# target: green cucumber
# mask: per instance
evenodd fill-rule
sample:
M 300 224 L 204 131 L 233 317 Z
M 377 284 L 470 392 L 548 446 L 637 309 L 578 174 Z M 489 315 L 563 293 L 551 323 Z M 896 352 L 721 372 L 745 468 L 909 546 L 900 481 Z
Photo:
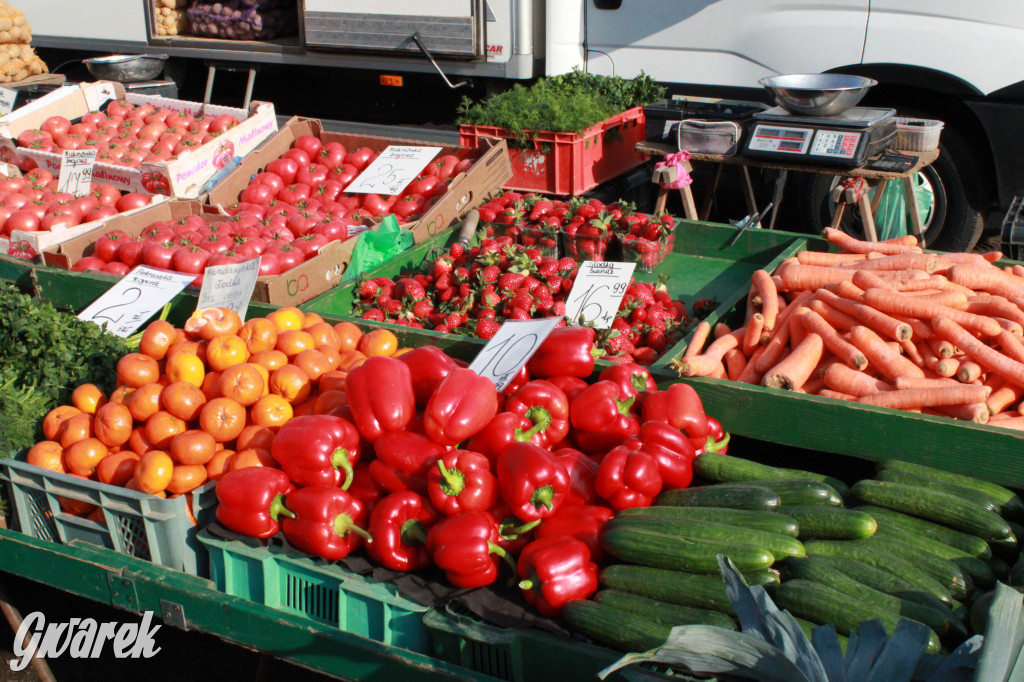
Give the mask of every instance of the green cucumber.
M 808 555 L 826 555 L 853 559 L 873 567 L 887 571 L 912 584 L 915 588 L 933 596 L 948 605 L 952 606 L 953 600 L 949 590 L 940 582 L 911 563 L 897 557 L 889 556 L 879 552 L 876 547 L 866 547 L 863 540 L 852 541 L 838 540 L 809 540 L 804 543 Z
M 833 487 L 823 482 L 804 479 L 763 479 L 746 482 L 746 484 L 766 487 L 779 495 L 782 507 L 781 512 L 785 514 L 785 507 L 792 505 L 815 505 L 842 506 L 844 500 Z
M 962 499 L 948 493 L 929 489 L 923 486 L 866 479 L 856 482 L 852 488 L 854 495 L 863 502 L 905 513 L 951 527 L 964 532 L 973 534 L 987 541 L 999 540 L 1013 535 L 1009 524 L 996 513 L 969 503 Z
M 799 530 L 797 522 L 790 516 L 776 512 L 757 511 L 719 507 L 677 507 L 662 505 L 631 508 L 619 511 L 615 516 L 621 518 L 650 516 L 683 520 L 720 523 L 785 535 L 796 538 Z
M 923 571 L 939 581 L 948 589 L 953 599 L 964 600 L 973 589 L 975 583 L 958 565 L 947 559 L 922 551 L 915 546 L 889 536 L 876 534 L 869 538 L 849 542 L 860 544 L 867 549 L 875 549 L 880 555 L 901 559 L 918 567 Z
M 786 568 L 793 577 L 809 580 L 830 586 L 853 597 L 873 604 L 877 607 L 925 624 L 940 636 L 950 628 L 950 620 L 946 613 L 910 600 L 904 600 L 866 585 L 839 571 L 833 570 L 825 560 L 829 557 L 816 556 L 814 557 L 792 558 L 786 560 Z
M 990 559 L 993 554 L 988 543 L 977 536 L 950 528 L 944 525 L 922 519 L 893 510 L 875 506 L 864 506 L 859 509 L 875 518 L 880 528 L 884 525 L 899 530 L 915 533 L 938 541 L 961 550 L 970 555 L 983 559 Z
M 774 555 L 765 548 L 747 544 L 685 539 L 671 534 L 630 527 L 632 528 L 615 528 L 604 530 L 601 535 L 601 545 L 607 552 L 623 561 L 653 567 L 701 573 L 716 573 L 720 570 L 717 558 L 720 554 L 728 556 L 740 571 L 749 571 L 769 568 L 774 562 Z
M 750 545 L 767 549 L 778 559 L 790 556 L 806 556 L 802 542 L 789 536 L 708 521 L 697 523 L 691 521 L 653 516 L 624 516 L 618 515 L 604 525 L 604 533 L 614 529 L 645 529 L 692 540 L 703 540 Z
M 576 599 L 565 603 L 560 615 L 572 629 L 603 645 L 625 652 L 643 652 L 660 647 L 666 640 L 673 627 L 593 600 Z
M 989 565 L 997 579 L 1012 585 L 1024 585 L 1024 577 L 1020 574 L 1014 575 L 1013 567 L 1000 557 L 993 556 L 986 561 Z
M 781 504 L 781 497 L 768 487 L 746 484 L 722 483 L 712 485 L 675 489 L 663 492 L 655 499 L 654 504 L 685 507 L 718 507 L 762 511 L 777 511 Z
M 741 458 L 733 455 L 722 455 L 718 453 L 702 453 L 693 460 L 694 472 L 701 477 L 718 482 L 739 482 L 776 479 L 807 479 L 822 482 L 831 486 L 841 495 L 845 497 L 849 495 L 850 489 L 845 483 L 832 477 L 804 470 L 776 467 Z
M 946 492 L 961 498 L 973 504 L 997 513 L 1001 513 L 1001 506 L 996 500 L 986 493 L 975 489 L 965 487 L 948 482 L 934 479 L 897 469 L 882 469 L 876 473 L 876 480 L 923 486 L 931 490 L 936 490 Z
M 877 524 L 873 517 L 859 510 L 822 505 L 793 505 L 784 507 L 786 514 L 796 519 L 799 527 L 798 539 L 863 539 L 874 534 Z
M 887 633 L 891 634 L 902 617 L 828 586 L 808 580 L 800 579 L 785 581 L 777 588 L 773 597 L 778 606 L 789 611 L 796 616 L 821 624 L 834 623 L 838 632 L 848 635 L 856 631 L 860 624 L 867 620 L 879 619 Z M 931 631 L 927 653 L 939 653 L 940 643 L 937 635 Z
M 877 534 L 881 537 L 887 537 L 917 548 L 932 555 L 946 559 L 953 562 L 975 582 L 991 587 L 996 578 L 992 568 L 983 560 L 944 543 L 913 532 L 883 525 L 879 527 Z
M 672 570 L 622 564 L 613 564 L 601 570 L 599 576 L 600 584 L 606 588 L 620 590 L 670 603 L 715 610 L 729 614 L 733 613 L 732 606 L 726 594 L 723 580 L 720 574 L 699 574 Z M 760 585 L 771 591 L 779 584 L 778 571 L 763 570 L 743 573 L 743 577 L 748 585 Z
M 972 476 L 951 472 L 925 465 L 898 460 L 884 460 L 877 463 L 877 470 L 897 470 L 955 484 L 964 487 L 975 489 L 988 495 L 999 503 L 1004 513 L 1009 516 L 1017 516 L 1024 513 L 1024 501 L 1013 491 L 1001 485 Z
M 726 614 L 716 610 L 706 609 L 670 603 L 619 590 L 603 589 L 594 594 L 595 600 L 623 611 L 644 617 L 669 626 L 696 624 L 710 625 L 732 630 L 736 630 L 737 626 L 734 620 Z

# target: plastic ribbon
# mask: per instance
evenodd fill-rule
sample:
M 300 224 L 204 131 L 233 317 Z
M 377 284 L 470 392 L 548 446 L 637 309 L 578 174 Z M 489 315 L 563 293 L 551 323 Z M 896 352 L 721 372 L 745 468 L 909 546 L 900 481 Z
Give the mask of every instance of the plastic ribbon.
M 666 154 L 663 161 L 655 163 L 655 171 L 661 168 L 665 168 L 674 166 L 676 169 L 676 180 L 669 182 L 659 179 L 659 185 L 664 188 L 669 189 L 681 189 L 690 185 L 693 181 L 688 172 L 684 164 L 690 160 L 690 153 L 686 150 L 682 150 L 678 152 Z

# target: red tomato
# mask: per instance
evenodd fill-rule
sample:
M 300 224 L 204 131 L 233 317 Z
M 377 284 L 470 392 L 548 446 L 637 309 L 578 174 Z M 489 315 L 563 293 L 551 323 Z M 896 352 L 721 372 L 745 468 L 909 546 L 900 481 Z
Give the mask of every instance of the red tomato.
M 242 202 L 266 205 L 275 195 L 273 188 L 269 185 L 257 182 L 252 182 L 243 190 L 239 196 L 239 201 Z
M 95 255 L 108 263 L 117 260 L 117 255 L 118 251 L 123 244 L 128 242 L 129 238 L 127 233 L 119 229 L 115 229 L 110 231 L 99 237 L 96 241 L 94 249 Z
M 40 127 L 41 130 L 49 134 L 54 140 L 58 140 L 69 131 L 72 125 L 69 119 L 59 115 L 51 116 L 44 120 Z
M 149 104 L 143 104 L 141 105 L 133 105 L 134 107 L 127 115 L 128 118 L 132 118 L 143 122 L 146 117 L 156 111 L 156 107 Z
M 222 114 L 213 118 L 207 130 L 211 133 L 221 133 L 225 132 L 236 125 L 238 123 L 236 119 L 229 114 Z
M 313 232 L 325 236 L 328 242 L 339 240 L 343 241 L 349 237 L 349 227 L 352 223 L 351 221 L 343 218 L 335 218 L 323 221 L 313 228 Z
M 79 122 L 71 125 L 68 131 L 68 133 L 80 135 L 85 138 L 96 134 L 96 126 L 83 122 Z
M 310 155 L 303 149 L 293 147 L 285 152 L 281 157 L 293 160 L 297 163 L 299 167 L 310 165 L 312 162 Z
M 354 166 L 360 173 L 378 155 L 373 150 L 367 147 L 362 147 L 348 154 L 345 159 L 345 162 Z
M 261 236 L 266 239 L 273 247 L 284 243 L 291 243 L 295 238 L 294 233 L 285 226 L 268 226 Z
M 93 111 L 83 115 L 80 119 L 82 123 L 86 123 L 97 127 L 105 122 L 107 118 L 107 116 L 101 112 Z
M 105 272 L 122 276 L 128 273 L 131 269 L 125 264 L 119 261 L 114 261 L 106 264 L 102 269 Z
M 91 222 L 99 220 L 103 220 L 118 214 L 117 209 L 113 206 L 98 206 L 87 212 L 83 217 L 83 222 Z
M 142 252 L 148 242 L 140 238 L 127 240 L 121 245 L 117 252 L 117 259 L 131 269 L 142 263 Z
M 179 247 L 172 241 L 154 241 L 149 243 L 143 248 L 142 255 L 142 262 L 146 265 L 153 267 L 164 269 L 172 269 L 172 261 L 176 251 Z
M 116 205 L 119 212 L 127 211 L 149 205 L 150 201 L 150 197 L 144 194 L 134 192 L 130 192 L 123 195 L 118 201 Z
M 263 253 L 260 257 L 260 264 L 258 272 L 258 276 L 270 276 L 280 274 L 280 264 L 277 255 L 273 253 Z
M 41 218 L 34 211 L 26 209 L 21 209 L 15 211 L 9 216 L 4 224 L 4 229 L 8 234 L 16 230 L 30 232 L 40 231 Z
M 24 175 L 25 181 L 34 186 L 42 186 L 46 185 L 54 180 L 54 175 L 48 170 L 40 168 L 37 168 L 30 171 Z
M 323 246 L 329 242 L 326 236 L 314 232 L 310 232 L 298 238 L 290 245 L 302 252 L 307 260 L 315 256 Z
M 107 106 L 106 112 L 108 116 L 124 118 L 134 109 L 134 105 L 126 100 L 118 100 L 116 101 L 111 101 Z
M 275 254 L 278 260 L 281 272 L 285 272 L 305 261 L 305 256 L 302 251 L 288 244 L 279 246 L 275 246 L 269 249 L 266 253 L 271 254 Z
M 80 259 L 72 266 L 71 271 L 82 272 L 91 270 L 98 271 L 102 271 L 106 263 L 100 258 L 93 256 L 87 256 Z
M 327 180 L 329 169 L 324 165 L 316 163 L 312 163 L 302 167 L 298 170 L 295 178 L 298 183 L 309 185 L 311 187 L 321 184 Z
M 359 169 L 355 166 L 347 162 L 342 164 L 331 172 L 330 178 L 339 183 L 344 190 L 359 174 Z
M 435 176 L 431 175 L 421 175 L 414 180 L 406 187 L 405 192 L 408 194 L 418 194 L 427 199 L 435 194 L 440 183 L 439 179 Z
M 219 265 L 232 264 L 243 262 L 243 259 L 230 249 L 229 251 L 218 253 L 212 256 L 207 267 Z
M 18 135 L 17 142 L 18 146 L 36 150 L 51 151 L 55 148 L 55 143 L 53 138 L 49 133 L 39 129 L 33 129 L 24 131 Z
M 57 140 L 57 147 L 62 150 L 67 149 L 73 150 L 82 149 L 85 145 L 86 138 L 83 135 L 75 133 L 66 133 Z
M 363 199 L 362 206 L 363 212 L 373 216 L 380 216 L 388 213 L 389 209 L 388 203 L 379 194 L 371 193 L 363 194 Z
M 139 130 L 136 136 L 141 139 L 152 139 L 154 142 L 160 138 L 168 128 L 167 124 L 161 121 L 155 121 L 149 123 Z
M 169 111 L 165 119 L 166 124 L 170 127 L 174 127 L 183 130 L 189 130 L 195 119 L 191 114 L 171 111 Z
M 234 251 L 241 257 L 247 260 L 250 260 L 264 253 L 268 248 L 267 240 L 260 237 L 247 238 L 242 242 L 236 245 Z
M 189 131 L 196 132 L 202 132 L 204 133 L 208 131 L 213 119 L 212 118 L 200 115 L 200 116 L 194 118 L 187 126 Z
M 73 200 L 73 204 L 80 215 L 84 218 L 90 211 L 99 206 L 99 202 L 97 197 L 90 193 Z
M 463 173 L 468 172 L 475 162 L 475 159 L 466 158 L 468 159 L 463 159 L 456 165 L 453 173 L 453 177 Z
M 26 190 L 22 190 L 22 192 L 11 193 L 0 199 L 0 206 L 7 207 L 17 210 L 28 204 L 31 200 L 27 194 L 23 193 Z
M 40 221 L 40 230 L 45 231 L 50 231 L 54 226 L 63 225 L 68 228 L 76 226 L 81 222 L 81 217 L 72 210 L 66 209 L 59 208 L 48 211 L 44 214 Z
M 311 189 L 309 185 L 302 183 L 296 182 L 285 187 L 278 193 L 277 197 L 280 201 L 293 206 L 306 199 L 310 196 Z
M 98 200 L 99 206 L 113 206 L 121 199 L 121 191 L 115 186 L 108 184 L 96 184 L 94 183 L 92 187 L 92 193 Z
M 422 195 L 414 194 L 407 194 L 392 205 L 391 210 L 396 216 L 407 219 L 411 216 L 418 213 L 422 210 L 425 200 Z
M 289 185 L 293 183 L 297 172 L 299 168 L 299 164 L 296 160 L 289 158 L 279 158 L 268 163 L 265 170 L 278 176 L 282 182 L 282 186 Z
M 188 246 L 176 250 L 173 255 L 171 263 L 174 270 L 181 272 L 192 274 L 202 274 L 212 256 L 210 252 L 196 246 Z
M 310 159 L 315 159 L 320 153 L 323 148 L 323 145 L 320 139 L 313 135 L 305 134 L 297 137 L 292 148 L 300 149 L 304 151 L 309 155 Z
M 324 165 L 330 170 L 337 168 L 344 162 L 346 155 L 346 149 L 340 142 L 329 142 L 322 148 L 318 154 L 314 156 L 314 161 Z
M 199 247 L 213 254 L 221 254 L 232 249 L 234 245 L 234 239 L 230 234 L 224 233 L 212 234 L 199 243 Z
M 0 194 L 6 195 L 7 194 L 20 192 L 26 186 L 26 180 L 22 177 L 12 178 L 0 177 Z

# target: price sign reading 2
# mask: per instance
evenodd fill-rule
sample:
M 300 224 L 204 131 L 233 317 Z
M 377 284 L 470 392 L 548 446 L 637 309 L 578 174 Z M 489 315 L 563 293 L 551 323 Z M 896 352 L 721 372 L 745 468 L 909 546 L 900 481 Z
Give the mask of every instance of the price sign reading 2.
M 121 322 L 124 318 L 126 314 L 126 308 L 137 301 L 142 295 L 141 289 L 137 287 L 132 287 L 121 291 L 122 301 L 118 302 L 113 302 L 93 313 L 90 319 L 100 324 L 106 321 L 114 325 Z
M 610 261 L 602 262 L 586 261 L 580 268 L 571 293 L 566 302 L 566 319 L 569 324 L 593 323 L 596 328 L 606 329 L 610 327 L 617 313 L 635 267 L 634 263 L 614 262 Z
M 499 330 L 472 362 L 470 369 L 491 380 L 499 392 L 503 390 L 527 362 L 558 322 L 558 318 L 546 318 L 535 320 L 509 321 L 503 324 Z
M 109 332 L 124 338 L 128 337 L 150 318 L 166 303 L 185 288 L 194 279 L 194 275 L 168 271 L 139 266 L 124 277 L 78 315 L 80 320 L 94 322 L 99 325 L 106 325 Z

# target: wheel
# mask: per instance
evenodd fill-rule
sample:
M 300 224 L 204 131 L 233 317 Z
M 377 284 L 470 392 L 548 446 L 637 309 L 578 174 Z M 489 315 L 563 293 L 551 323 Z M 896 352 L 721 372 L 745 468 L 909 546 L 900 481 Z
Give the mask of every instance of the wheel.
M 917 175 L 916 181 L 931 189 L 933 198 L 930 206 L 921 212 L 924 243 L 928 248 L 943 251 L 972 251 L 980 238 L 984 225 L 982 176 L 981 166 L 967 142 L 954 129 L 946 128 L 940 139 L 940 154 L 936 161 Z M 798 182 L 797 197 L 799 222 L 807 231 L 816 232 L 832 222 L 835 206 L 831 199 L 831 190 L 842 178 L 821 174 L 802 174 Z M 848 208 L 843 217 L 840 228 L 859 238 L 865 237 L 859 212 Z

